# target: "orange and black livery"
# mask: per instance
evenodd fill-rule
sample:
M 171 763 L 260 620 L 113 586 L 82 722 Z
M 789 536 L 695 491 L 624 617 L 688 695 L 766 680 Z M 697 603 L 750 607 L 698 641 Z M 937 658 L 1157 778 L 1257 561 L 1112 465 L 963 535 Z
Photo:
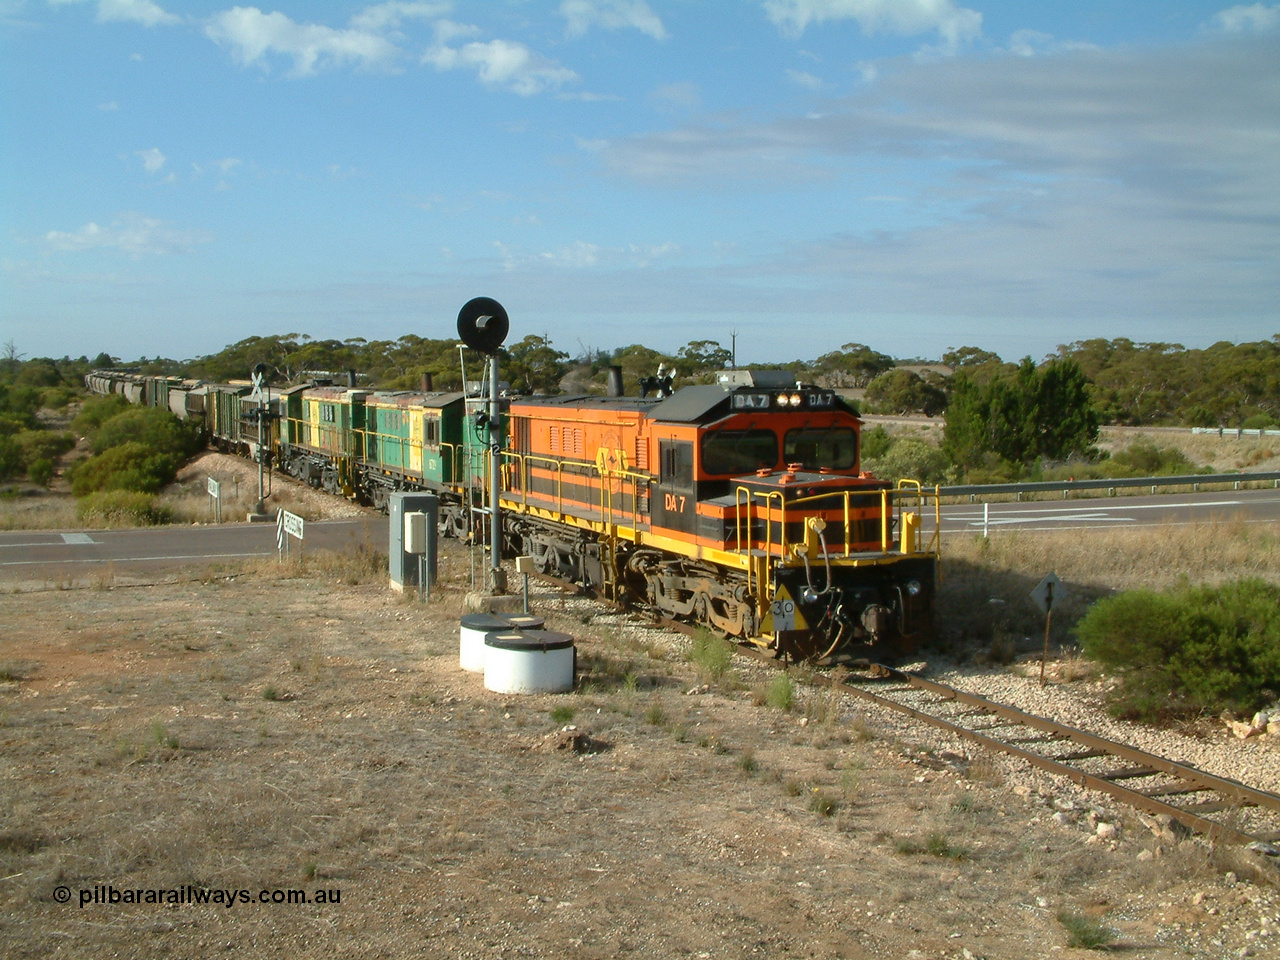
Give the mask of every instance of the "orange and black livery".
M 619 600 L 632 600 L 791 656 L 809 658 L 889 647 L 909 648 L 930 629 L 938 564 L 937 499 L 910 482 L 889 483 L 860 472 L 860 417 L 832 390 L 797 384 L 792 375 L 777 371 L 726 371 L 715 384 L 691 386 L 660 397 L 558 397 L 513 399 L 509 411 L 509 447 L 503 455 L 504 540 L 510 550 L 535 557 L 544 570 L 579 581 Z

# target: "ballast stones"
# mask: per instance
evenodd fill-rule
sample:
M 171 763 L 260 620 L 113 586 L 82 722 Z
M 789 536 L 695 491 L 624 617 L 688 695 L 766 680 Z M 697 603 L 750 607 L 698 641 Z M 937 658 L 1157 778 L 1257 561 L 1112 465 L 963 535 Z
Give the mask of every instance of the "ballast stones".
M 490 632 L 484 639 L 484 687 L 491 691 L 501 693 L 553 693 L 570 691 L 574 686 L 576 651 L 570 635 L 541 630 L 511 630 Z
M 483 673 L 485 669 L 485 638 L 488 633 L 524 629 L 534 630 L 542 628 L 544 622 L 543 618 L 525 614 L 470 613 L 461 618 L 459 659 L 461 668 L 470 672 Z

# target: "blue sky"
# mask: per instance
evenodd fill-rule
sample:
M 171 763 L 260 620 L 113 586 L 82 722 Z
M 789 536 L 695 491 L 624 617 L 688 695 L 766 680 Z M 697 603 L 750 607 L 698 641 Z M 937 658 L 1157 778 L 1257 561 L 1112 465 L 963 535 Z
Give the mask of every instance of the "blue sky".
M 458 308 L 478 294 L 499 299 L 511 314 L 511 340 L 539 333 L 570 354 L 640 343 L 670 352 L 692 340 L 737 340 L 739 362 L 808 359 L 855 341 L 898 357 L 936 357 L 961 344 L 1037 359 L 1076 339 L 1123 337 L 1198 347 L 1280 334 L 1280 3 L 900 0 L 492 0 L 488 2 L 277 2 L 255 7 L 191 0 L 0 0 L 0 340 L 25 355 L 203 356 L 250 335 L 295 332 L 318 338 L 455 337 Z

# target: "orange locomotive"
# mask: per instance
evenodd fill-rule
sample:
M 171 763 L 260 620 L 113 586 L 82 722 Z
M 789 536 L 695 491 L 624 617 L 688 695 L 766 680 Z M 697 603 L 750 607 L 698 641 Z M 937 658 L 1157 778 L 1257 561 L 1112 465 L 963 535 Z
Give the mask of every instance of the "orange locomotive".
M 783 371 L 723 372 L 715 385 L 691 386 L 662 397 L 536 397 L 511 400 L 503 472 L 504 546 L 537 559 L 542 570 L 580 582 L 613 599 L 642 604 L 801 660 L 909 648 L 930 629 L 938 566 L 937 499 L 909 480 L 894 485 L 859 472 L 860 418 L 834 391 L 799 384 Z M 922 532 L 924 505 L 933 503 L 932 535 Z

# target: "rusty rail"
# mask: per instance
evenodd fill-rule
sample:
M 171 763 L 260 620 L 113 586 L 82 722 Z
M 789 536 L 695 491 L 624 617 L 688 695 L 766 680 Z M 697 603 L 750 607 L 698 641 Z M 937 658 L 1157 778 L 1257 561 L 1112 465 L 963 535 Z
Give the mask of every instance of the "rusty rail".
M 895 711 L 978 744 L 987 749 L 1002 752 L 1090 789 L 1101 791 L 1134 808 L 1157 816 L 1163 815 L 1210 839 L 1232 843 L 1273 843 L 1280 839 L 1280 829 L 1252 834 L 1208 815 L 1246 808 L 1256 808 L 1280 815 L 1280 796 L 1050 720 L 989 699 L 881 665 L 873 665 L 881 684 L 885 679 L 902 685 L 897 692 L 912 691 L 930 696 L 929 702 L 916 705 L 875 692 L 849 680 L 816 673 L 811 680 Z M 984 728 L 963 725 L 923 707 L 944 707 L 954 705 L 970 708 L 973 720 L 990 718 L 1005 722 Z M 1107 758 L 1133 765 L 1099 772 L 1084 771 L 1079 763 Z M 1193 796 L 1207 793 L 1212 798 L 1185 805 L 1172 802 L 1172 798 Z M 741 652 L 767 663 L 777 663 L 765 653 L 741 646 Z M 1147 790 L 1127 785 L 1137 781 L 1147 781 Z M 1078 748 L 1067 752 L 1053 752 L 1054 747 Z M 1003 730 L 1004 736 L 994 736 L 986 730 Z M 1168 781 L 1154 786 L 1153 778 L 1163 778 Z M 1029 749 L 1032 744 L 1045 752 Z M 1037 736 L 1024 735 L 1033 729 Z

